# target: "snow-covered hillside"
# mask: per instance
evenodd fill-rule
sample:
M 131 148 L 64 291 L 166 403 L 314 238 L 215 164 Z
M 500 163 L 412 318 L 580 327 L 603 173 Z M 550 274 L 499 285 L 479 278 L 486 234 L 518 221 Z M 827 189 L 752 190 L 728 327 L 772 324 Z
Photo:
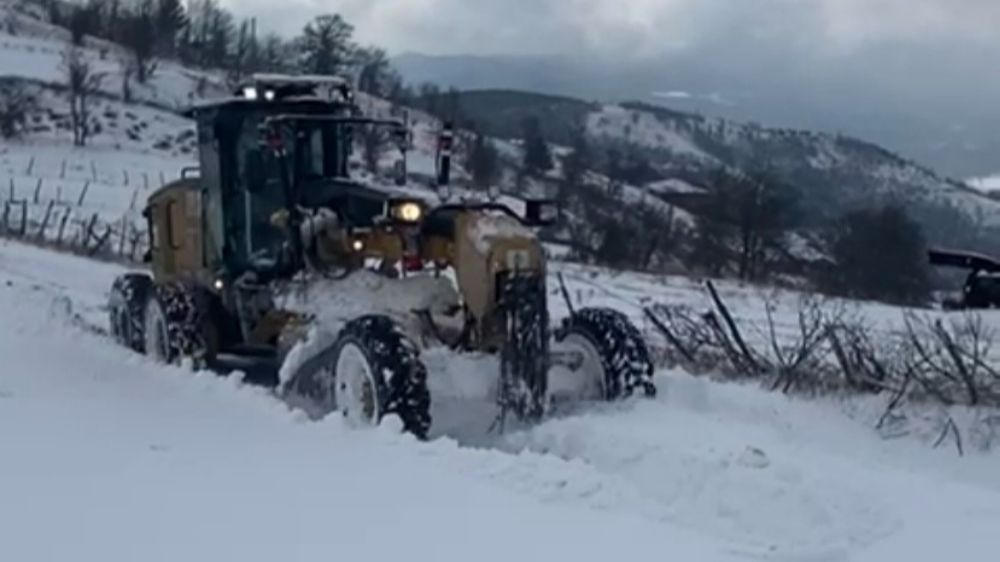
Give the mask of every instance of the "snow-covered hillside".
M 813 132 L 766 128 L 757 124 L 744 124 L 674 111 L 650 105 L 627 104 L 596 106 L 586 117 L 587 134 L 604 142 L 623 143 L 646 149 L 662 172 L 669 178 L 683 178 L 696 184 L 710 181 L 713 170 L 722 165 L 749 170 L 765 170 L 801 190 L 807 211 L 820 215 L 833 209 L 870 202 L 877 197 L 897 198 L 912 203 L 925 202 L 957 208 L 989 225 L 1000 226 L 996 219 L 1000 203 L 988 198 L 965 184 L 939 175 L 927 168 L 901 158 L 875 145 L 848 137 Z
M 7 366 L 0 377 L 0 554 L 11 560 L 313 559 L 335 552 L 340 558 L 374 552 L 377 560 L 421 555 L 436 560 L 667 558 L 690 560 L 937 560 L 961 551 L 964 560 L 992 560 L 994 528 L 1000 523 L 1000 457 L 982 452 L 961 459 L 948 449 L 933 450 L 911 438 L 883 441 L 867 427 L 864 416 L 876 406 L 852 401 L 853 420 L 836 401 L 801 402 L 739 385 L 722 385 L 676 373 L 659 373 L 660 399 L 591 409 L 502 436 L 486 432 L 491 412 L 480 408 L 479 381 L 493 366 L 438 350 L 426 351 L 438 419 L 463 413 L 463 426 L 439 427 L 433 440 L 421 444 L 392 431 L 351 430 L 336 419 L 314 424 L 262 391 L 210 375 L 159 366 L 119 348 L 102 335 L 104 294 L 119 268 L 4 242 L 0 244 L 0 352 Z M 622 277 L 605 290 L 633 285 Z

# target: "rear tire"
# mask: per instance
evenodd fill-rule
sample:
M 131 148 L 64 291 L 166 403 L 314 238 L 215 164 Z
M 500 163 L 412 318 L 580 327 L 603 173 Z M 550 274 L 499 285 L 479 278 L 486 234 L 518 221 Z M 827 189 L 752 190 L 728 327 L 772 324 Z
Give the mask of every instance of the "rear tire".
M 325 351 L 303 363 L 289 380 L 285 395 L 287 401 L 303 409 L 315 420 L 336 412 L 356 425 L 375 426 L 386 416 L 394 413 L 400 418 L 406 431 L 421 439 L 426 438 L 431 424 L 430 403 L 426 369 L 419 357 L 416 346 L 404 335 L 389 317 L 369 314 L 352 320 L 341 329 L 335 343 Z
M 639 331 L 625 314 L 609 308 L 586 308 L 577 311 L 563 322 L 556 334 L 556 340 L 561 343 L 581 340 L 586 343 L 584 353 L 586 363 L 588 357 L 595 364 L 582 366 L 584 370 L 590 368 L 598 371 L 602 384 L 601 394 L 607 402 L 630 397 L 638 391 L 647 397 L 656 397 L 657 390 L 653 382 L 653 366 L 647 346 Z
M 131 273 L 118 276 L 114 281 L 109 296 L 108 304 L 110 333 L 117 343 L 139 353 L 144 352 L 145 346 L 144 328 L 145 322 L 145 306 L 153 287 L 153 281 L 148 275 L 137 273 Z
M 211 365 L 217 346 L 217 331 L 211 319 L 211 300 L 213 296 L 204 289 L 193 285 L 182 283 L 167 283 L 155 286 L 145 303 L 144 316 L 144 337 L 146 353 L 158 361 L 169 364 L 178 364 L 182 358 L 190 358 L 197 369 Z

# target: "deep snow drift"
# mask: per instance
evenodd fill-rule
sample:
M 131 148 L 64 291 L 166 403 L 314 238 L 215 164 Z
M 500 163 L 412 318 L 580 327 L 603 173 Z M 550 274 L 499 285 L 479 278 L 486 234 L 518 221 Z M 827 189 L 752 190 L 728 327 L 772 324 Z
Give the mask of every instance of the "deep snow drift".
M 488 404 L 483 382 L 496 367 L 489 358 L 457 357 L 437 349 L 425 353 L 435 395 L 435 440 L 420 444 L 385 427 L 372 431 L 349 430 L 337 418 L 314 424 L 261 390 L 241 386 L 235 381 L 158 366 L 113 345 L 96 329 L 104 325 L 104 295 L 119 268 L 0 241 L 0 493 L 0 560 L 298 560 L 352 557 L 379 560 L 608 560 L 612 559 L 739 560 L 936 560 L 959 555 L 963 561 L 995 559 L 995 534 L 1000 525 L 1000 457 L 979 452 L 959 459 L 951 448 L 931 449 L 914 440 L 884 441 L 832 401 L 803 402 L 736 385 L 723 385 L 668 372 L 658 376 L 662 396 L 654 401 L 595 407 L 503 436 L 486 433 L 491 412 L 474 407 Z

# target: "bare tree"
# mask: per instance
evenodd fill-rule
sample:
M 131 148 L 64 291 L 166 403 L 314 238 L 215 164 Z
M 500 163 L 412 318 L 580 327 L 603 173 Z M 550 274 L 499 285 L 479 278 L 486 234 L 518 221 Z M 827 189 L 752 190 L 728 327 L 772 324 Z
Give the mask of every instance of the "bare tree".
M 792 226 L 796 215 L 797 197 L 795 190 L 763 173 L 746 174 L 719 169 L 711 186 L 711 192 L 698 216 L 698 234 L 692 258 L 693 263 L 704 266 L 713 273 L 720 273 L 729 260 L 727 254 L 734 256 L 736 274 L 743 280 L 758 279 L 768 273 L 768 250 L 782 247 L 783 236 Z
M 84 146 L 89 135 L 89 126 L 90 110 L 89 101 L 93 93 L 98 90 L 104 77 L 102 73 L 95 73 L 80 49 L 71 45 L 63 52 L 61 65 L 65 74 L 70 104 L 71 123 L 74 136 L 74 144 L 78 146 Z

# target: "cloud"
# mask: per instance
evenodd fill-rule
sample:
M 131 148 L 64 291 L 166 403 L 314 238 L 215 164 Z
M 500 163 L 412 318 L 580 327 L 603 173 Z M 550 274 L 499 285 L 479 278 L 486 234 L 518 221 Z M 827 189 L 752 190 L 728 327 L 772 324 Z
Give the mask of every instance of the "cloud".
M 262 28 L 289 34 L 297 33 L 308 18 L 323 12 L 339 12 L 356 25 L 359 40 L 383 45 L 395 52 L 410 50 L 432 53 L 511 54 L 572 54 L 590 52 L 632 57 L 663 54 L 696 47 L 706 42 L 727 40 L 754 42 L 787 40 L 800 49 L 832 53 L 850 51 L 874 43 L 909 41 L 968 41 L 995 46 L 1000 42 L 995 26 L 1000 20 L 1000 2 L 993 0 L 333 0 L 222 0 L 240 15 L 257 15 Z

